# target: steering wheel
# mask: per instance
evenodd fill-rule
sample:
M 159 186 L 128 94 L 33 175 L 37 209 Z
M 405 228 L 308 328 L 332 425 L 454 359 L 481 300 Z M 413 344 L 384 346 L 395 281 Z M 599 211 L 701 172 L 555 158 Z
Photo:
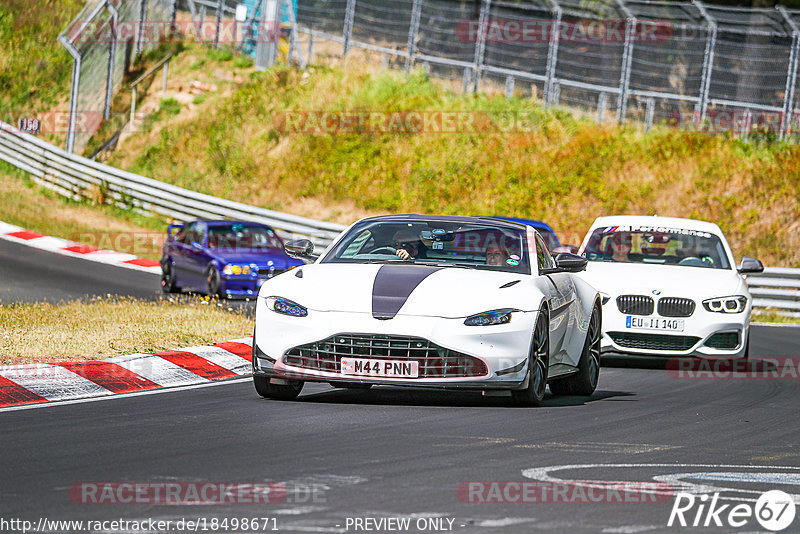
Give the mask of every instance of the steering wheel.
M 383 254 L 396 255 L 396 251 L 397 250 L 392 247 L 388 246 L 384 246 L 375 249 L 369 252 L 369 254 Z
M 701 258 L 694 256 L 690 256 L 684 258 L 679 261 L 678 265 L 683 266 L 690 266 L 699 267 L 706 266 Z

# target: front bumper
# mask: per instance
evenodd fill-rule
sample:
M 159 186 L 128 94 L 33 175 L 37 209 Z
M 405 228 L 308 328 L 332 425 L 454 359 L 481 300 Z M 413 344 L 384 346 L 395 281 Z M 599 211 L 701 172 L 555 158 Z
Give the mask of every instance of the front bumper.
M 526 385 L 527 361 L 533 329 L 538 312 L 515 312 L 511 322 L 504 325 L 477 327 L 464 326 L 463 319 L 453 319 L 397 315 L 393 320 L 375 320 L 370 313 L 334 312 L 321 312 L 310 310 L 307 317 L 292 317 L 279 314 L 268 309 L 263 299 L 259 298 L 257 304 L 254 346 L 254 374 L 289 380 L 324 382 L 334 382 L 456 389 L 504 390 L 519 389 Z M 486 373 L 481 376 L 429 377 L 409 378 L 355 376 L 342 374 L 340 369 L 308 369 L 287 364 L 287 352 L 296 347 L 322 341 L 336 335 L 356 332 L 360 335 L 399 336 L 422 338 L 440 347 L 480 360 L 486 367 Z M 358 358 L 372 358 L 386 360 L 385 356 L 356 354 Z
M 612 299 L 603 306 L 603 331 L 601 343 L 601 351 L 635 355 L 673 357 L 687 356 L 709 358 L 742 358 L 746 355 L 750 308 L 739 314 L 726 314 L 709 312 L 699 306 L 690 317 L 673 318 L 664 316 L 664 319 L 680 319 L 684 321 L 684 330 L 679 332 L 629 328 L 627 321 L 628 315 L 620 313 Z M 737 340 L 736 346 L 721 344 L 729 348 L 718 348 L 722 337 Z M 654 312 L 650 317 L 663 318 L 658 313 Z

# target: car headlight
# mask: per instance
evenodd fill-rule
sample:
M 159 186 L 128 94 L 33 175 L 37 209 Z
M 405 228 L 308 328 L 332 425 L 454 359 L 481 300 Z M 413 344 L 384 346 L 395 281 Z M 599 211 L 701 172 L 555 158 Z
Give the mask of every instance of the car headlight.
M 512 312 L 520 311 L 516 309 L 504 308 L 481 313 L 470 316 L 465 319 L 464 324 L 468 326 L 482 326 L 506 324 L 510 322 Z
M 251 272 L 251 267 L 248 265 L 228 264 L 223 267 L 223 274 L 230 276 L 231 275 L 249 275 Z
M 709 312 L 730 313 L 740 313 L 746 309 L 747 303 L 747 297 L 740 295 L 723 297 L 704 300 L 702 303 L 704 308 Z
M 285 298 L 276 296 L 271 296 L 266 298 L 266 302 L 269 309 L 277 313 L 297 317 L 305 317 L 309 314 L 307 308 L 295 302 Z

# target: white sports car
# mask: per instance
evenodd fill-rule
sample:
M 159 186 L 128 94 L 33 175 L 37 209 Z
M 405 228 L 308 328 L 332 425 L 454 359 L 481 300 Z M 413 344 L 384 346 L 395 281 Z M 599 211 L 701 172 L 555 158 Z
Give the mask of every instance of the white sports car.
M 549 382 L 551 393 L 589 395 L 595 390 L 599 373 L 601 312 L 598 292 L 572 273 L 585 269 L 586 260 L 574 254 L 561 254 L 554 260 L 536 230 L 523 224 L 481 217 L 397 215 L 363 219 L 345 230 L 315 262 L 275 277 L 262 286 L 257 300 L 253 355 L 254 382 L 257 392 L 264 397 L 291 399 L 299 394 L 305 382 L 327 382 L 337 387 L 366 388 L 374 384 L 483 390 L 487 395 L 509 390 L 517 403 L 536 406 L 542 399 Z M 307 239 L 285 244 L 286 252 L 295 257 L 312 258 L 313 246 Z
M 599 290 L 603 296 L 603 324 L 602 351 L 647 355 L 747 358 L 749 341 L 748 333 L 752 300 L 742 274 L 764 271 L 761 262 L 745 256 L 737 270 L 731 249 L 717 224 L 695 220 L 652 216 L 614 216 L 595 219 L 579 250 L 588 260 L 587 270 L 579 275 Z

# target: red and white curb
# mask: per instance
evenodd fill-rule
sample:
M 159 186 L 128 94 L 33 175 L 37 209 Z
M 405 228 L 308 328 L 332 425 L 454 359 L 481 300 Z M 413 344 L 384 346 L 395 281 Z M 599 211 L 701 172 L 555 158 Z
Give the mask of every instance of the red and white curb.
M 69 256 L 78 257 L 89 260 L 157 274 L 161 273 L 160 263 L 155 260 L 138 257 L 132 254 L 124 253 L 92 247 L 65 239 L 48 236 L 27 230 L 23 228 L 0 221 L 0 239 L 15 242 L 43 250 Z
M 190 347 L 154 353 L 134 354 L 116 357 L 100 361 L 69 362 L 0 366 L 0 408 L 27 404 L 42 403 L 137 392 L 156 389 L 206 383 L 251 375 L 252 336 L 212 345 Z

